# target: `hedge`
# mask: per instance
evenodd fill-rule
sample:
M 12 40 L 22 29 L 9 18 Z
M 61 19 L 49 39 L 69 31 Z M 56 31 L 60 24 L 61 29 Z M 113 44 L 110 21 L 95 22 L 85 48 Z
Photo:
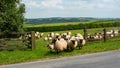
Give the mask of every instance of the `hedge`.
M 27 31 L 35 31 L 44 32 L 57 31 L 71 30 L 81 29 L 85 28 L 85 27 L 90 29 L 91 28 L 98 28 L 111 27 L 119 27 L 120 26 L 120 22 L 109 22 L 107 23 L 83 23 L 72 25 L 67 25 L 53 26 L 49 26 L 35 27 L 26 27 L 24 28 L 26 32 Z

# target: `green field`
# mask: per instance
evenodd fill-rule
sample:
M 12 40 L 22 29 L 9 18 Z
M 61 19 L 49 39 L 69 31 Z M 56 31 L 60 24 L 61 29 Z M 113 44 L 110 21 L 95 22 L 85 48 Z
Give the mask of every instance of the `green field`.
M 56 52 L 51 53 L 47 47 L 47 44 L 50 42 L 45 42 L 42 37 L 41 39 L 37 39 L 36 42 L 36 49 L 32 51 L 30 50 L 23 50 L 25 51 L 19 50 L 9 51 L 5 50 L 7 51 L 0 51 L 0 65 L 6 64 L 10 64 L 24 62 L 33 61 L 46 59 L 50 59 L 62 57 L 67 56 L 79 55 L 89 53 L 101 52 L 106 51 L 115 50 L 119 50 L 120 48 L 120 44 L 119 46 L 120 42 L 120 38 L 110 39 L 106 41 L 108 42 L 99 41 L 87 42 L 87 43 L 80 51 L 77 47 L 74 51 L 70 52 L 62 52 L 58 54 L 56 54 Z M 83 30 L 70 30 L 74 36 L 75 33 L 79 33 L 83 34 Z M 68 32 L 66 31 L 58 31 L 60 32 L 56 32 L 59 33 Z M 101 30 L 104 28 L 99 28 L 96 30 Z M 45 32 L 44 36 L 46 36 L 48 32 Z M 92 31 L 95 29 L 91 29 Z
M 110 22 L 108 23 L 116 22 L 120 22 L 120 20 L 99 20 L 101 21 L 97 20 L 92 20 L 94 21 L 84 22 L 64 22 L 54 23 L 50 23 L 42 24 L 44 23 L 40 24 L 24 24 L 24 27 L 40 27 L 51 26 L 55 26 L 68 25 L 76 25 L 82 23 L 106 23 Z
M 65 23 L 59 23 L 55 24 L 57 23 L 53 23 L 41 24 L 25 24 L 25 27 L 40 27 L 45 26 L 43 27 L 48 26 L 55 26 L 68 25 L 74 25 L 82 23 L 89 23 L 87 22 L 69 22 Z

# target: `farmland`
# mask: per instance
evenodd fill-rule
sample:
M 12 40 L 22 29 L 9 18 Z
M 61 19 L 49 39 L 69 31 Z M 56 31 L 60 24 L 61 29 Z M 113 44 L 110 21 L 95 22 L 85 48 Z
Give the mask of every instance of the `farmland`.
M 56 52 L 51 53 L 47 47 L 47 46 L 49 42 L 43 40 L 43 38 L 50 32 L 44 32 L 44 36 L 41 38 L 36 40 L 36 49 L 32 51 L 30 50 L 17 50 L 11 51 L 3 50 L 5 51 L 0 51 L 0 65 L 5 64 L 9 64 L 16 63 L 25 62 L 39 60 L 47 59 L 56 58 L 67 56 L 79 55 L 89 53 L 93 53 L 106 51 L 115 50 L 119 50 L 120 48 L 120 44 L 119 46 L 120 42 L 119 43 L 120 39 L 120 38 L 113 38 L 106 41 L 108 42 L 99 41 L 87 42 L 87 43 L 80 51 L 77 47 L 74 51 L 70 52 L 62 52 L 58 54 L 56 54 Z M 83 30 L 68 30 L 72 32 L 72 35 L 76 34 L 74 33 L 79 33 L 83 34 Z M 100 31 L 104 29 L 102 28 L 96 28 L 94 29 L 89 29 L 92 30 L 98 30 Z M 60 33 L 67 32 L 69 31 L 55 31 L 55 33 Z M 107 29 L 110 29 L 115 28 L 113 27 L 109 28 Z M 115 27 L 118 28 L 120 27 Z M 90 33 L 92 33 L 91 31 Z

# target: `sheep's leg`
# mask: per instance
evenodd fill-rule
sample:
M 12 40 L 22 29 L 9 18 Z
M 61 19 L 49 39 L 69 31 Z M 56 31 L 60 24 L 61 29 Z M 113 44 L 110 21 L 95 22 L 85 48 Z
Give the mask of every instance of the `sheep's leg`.
M 57 55 L 59 53 L 58 49 L 57 51 Z
M 80 45 L 79 48 L 80 49 L 81 49 Z

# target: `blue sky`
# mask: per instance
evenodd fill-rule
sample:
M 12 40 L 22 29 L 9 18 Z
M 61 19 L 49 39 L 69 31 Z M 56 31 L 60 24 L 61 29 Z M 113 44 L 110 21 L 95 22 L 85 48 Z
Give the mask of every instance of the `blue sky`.
M 41 18 L 56 17 L 90 17 L 105 18 L 120 18 L 120 0 L 22 0 L 22 1 L 26 6 L 26 12 L 25 17 L 28 18 Z

